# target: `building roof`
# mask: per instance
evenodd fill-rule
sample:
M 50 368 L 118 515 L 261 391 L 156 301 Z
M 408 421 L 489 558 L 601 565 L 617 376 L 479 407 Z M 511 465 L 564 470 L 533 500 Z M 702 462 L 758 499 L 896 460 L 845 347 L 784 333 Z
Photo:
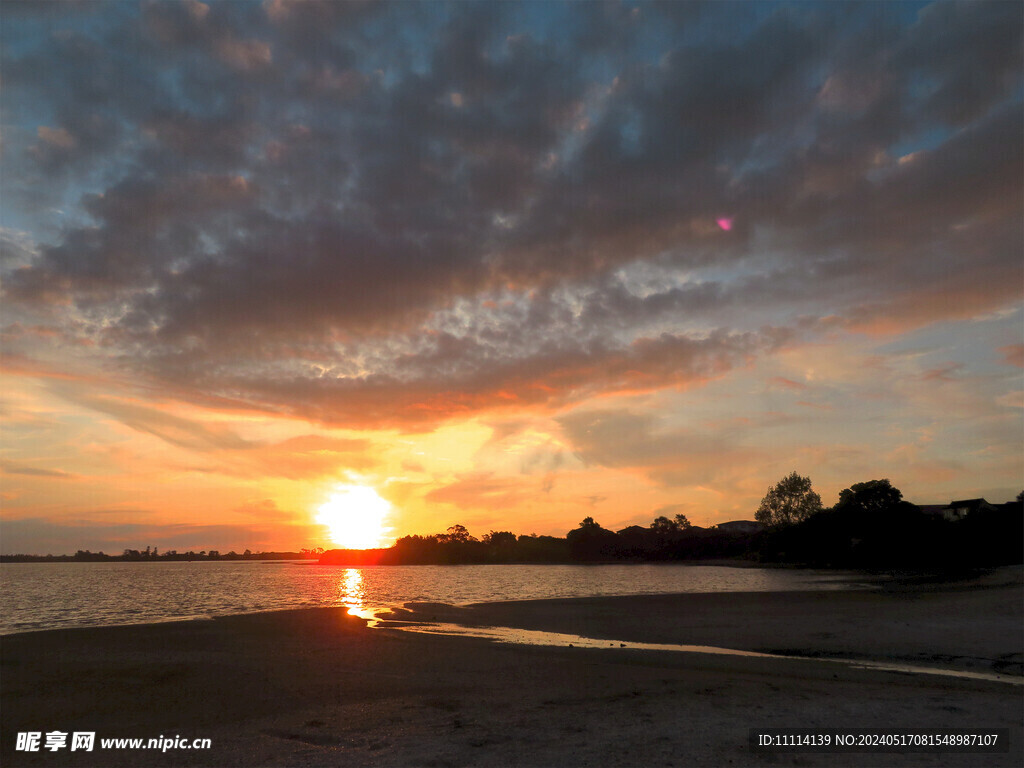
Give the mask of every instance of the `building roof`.
M 968 507 L 966 508 L 976 509 L 983 506 L 992 507 L 992 505 L 983 498 L 976 498 L 974 499 L 970 499 L 954 501 L 950 502 L 949 507 L 955 508 Z
M 756 521 L 742 520 L 736 520 L 717 524 L 716 528 L 728 530 L 729 528 L 735 529 L 760 529 L 765 526 L 761 523 Z

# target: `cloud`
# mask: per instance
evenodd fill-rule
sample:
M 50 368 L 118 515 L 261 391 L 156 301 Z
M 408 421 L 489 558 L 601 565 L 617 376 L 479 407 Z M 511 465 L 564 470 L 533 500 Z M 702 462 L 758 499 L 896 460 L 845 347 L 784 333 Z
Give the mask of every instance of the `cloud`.
M 290 2 L 261 4 L 147 3 L 140 8 L 92 6 L 89 24 L 48 14 L 14 16 L 25 36 L 5 53 L 5 82 L 15 130 L 5 138 L 5 198 L 43 234 L 8 259 L 2 286 L 6 314 L 26 328 L 47 324 L 92 343 L 95 366 L 120 365 L 169 398 L 224 404 L 354 426 L 425 423 L 481 412 L 567 408 L 592 397 L 699 385 L 780 349 L 789 340 L 846 331 L 886 335 L 997 310 L 1020 301 L 1022 232 L 1021 8 L 1013 3 L 935 4 L 912 18 L 871 6 L 782 7 L 736 16 L 722 4 L 562 5 L 532 16 L 516 6 Z M 197 451 L 231 438 L 94 398 L 134 427 Z M 71 212 L 58 226 L 43 213 L 58 202 Z
M 280 509 L 275 501 L 271 499 L 252 499 L 245 502 L 231 511 L 240 514 L 264 525 L 274 523 L 289 523 L 294 520 L 294 514 Z
M 513 509 L 525 501 L 542 496 L 545 491 L 531 484 L 524 483 L 522 478 L 495 477 L 492 473 L 470 473 L 460 477 L 457 481 L 429 491 L 424 498 L 428 503 L 446 503 L 468 510 L 484 510 L 499 511 Z
M 784 388 L 799 391 L 804 391 L 810 388 L 807 384 L 783 377 L 772 377 L 769 382 Z
M 527 409 L 557 409 L 596 395 L 633 394 L 669 387 L 681 389 L 705 383 L 749 363 L 757 354 L 785 342 L 787 334 L 769 330 L 762 334 L 732 334 L 717 332 L 704 339 L 664 334 L 657 338 L 639 338 L 625 347 L 581 349 L 556 343 L 529 356 L 489 361 L 485 350 L 468 350 L 457 344 L 458 352 L 438 346 L 403 361 L 402 376 L 329 377 L 281 382 L 271 379 L 232 379 L 223 385 L 251 400 L 336 426 L 357 427 L 411 426 L 487 412 Z
M 1001 347 L 997 350 L 1003 354 L 1005 363 L 1012 366 L 1024 368 L 1024 344 L 1014 344 Z
M 1015 390 L 1017 391 L 1010 392 L 997 398 L 996 403 L 1001 406 L 1012 408 L 1024 408 L 1024 390 Z
M 0 470 L 7 474 L 63 480 L 70 479 L 75 479 L 76 476 L 61 470 L 54 470 L 22 465 L 21 463 L 8 460 L 0 460 Z
M 1021 10 L 998 4 L 950 3 L 934 3 L 922 9 L 917 20 L 895 58 L 895 65 L 926 74 L 931 80 L 929 88 L 923 90 L 922 109 L 927 115 L 955 124 L 963 124 L 983 114 L 1013 89 L 1017 81 L 1022 50 L 1020 28 Z
M 254 448 L 257 444 L 243 438 L 228 428 L 214 425 L 210 426 L 122 398 L 85 394 L 76 387 L 53 385 L 54 390 L 66 398 L 99 412 L 110 416 L 134 430 L 152 435 L 169 444 L 192 451 L 203 453 L 221 450 L 242 450 Z
M 586 464 L 637 471 L 658 484 L 672 486 L 730 485 L 751 463 L 765 459 L 765 450 L 746 447 L 728 430 L 720 430 L 713 433 L 690 428 L 666 428 L 661 419 L 649 414 L 640 414 L 627 410 L 579 410 L 558 418 L 567 439 L 578 457 Z
M 51 390 L 67 400 L 113 418 L 134 431 L 149 435 L 190 454 L 197 454 L 203 458 L 203 465 L 194 467 L 193 471 L 212 472 L 241 477 L 278 477 L 301 479 L 338 475 L 348 470 L 365 470 L 377 465 L 379 459 L 370 440 L 358 438 L 341 438 L 315 434 L 300 435 L 276 441 L 244 438 L 222 421 L 188 418 L 162 409 L 141 404 L 131 394 L 97 396 L 84 389 L 78 381 L 51 383 Z
M 326 476 L 337 476 L 345 471 L 369 469 L 379 465 L 380 459 L 371 440 L 334 438 L 320 435 L 302 435 L 271 444 L 258 450 L 258 462 L 252 470 L 253 476 L 278 476 L 296 479 L 303 479 Z
M 270 66 L 272 60 L 272 50 L 268 43 L 258 40 L 238 40 L 229 38 L 218 41 L 216 49 L 218 57 L 231 67 L 243 71 L 250 71 Z
M 0 227 L 0 264 L 17 268 L 29 265 L 38 255 L 38 249 L 36 244 L 29 233 L 5 227 Z

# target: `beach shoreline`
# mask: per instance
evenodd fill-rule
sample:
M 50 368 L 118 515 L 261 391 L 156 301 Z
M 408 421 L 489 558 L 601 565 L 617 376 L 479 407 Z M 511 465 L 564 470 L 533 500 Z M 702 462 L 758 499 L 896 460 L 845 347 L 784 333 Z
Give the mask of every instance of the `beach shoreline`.
M 759 658 L 634 650 L 627 642 L 668 642 L 841 658 L 913 660 L 955 669 L 994 669 L 1019 676 L 1022 631 L 1020 569 L 1001 569 L 1000 577 L 979 583 L 929 584 L 888 590 L 785 593 L 724 593 L 488 603 L 464 607 L 413 604 L 407 618 L 560 631 L 623 641 L 628 646 L 609 650 L 500 644 L 474 638 L 418 634 L 367 625 L 341 608 L 311 608 L 164 624 L 40 631 L 0 637 L 2 717 L 0 760 L 5 766 L 110 765 L 256 765 L 503 766 L 758 765 L 782 762 L 804 765 L 1019 765 L 1024 731 L 1024 689 L 1019 685 L 872 670 L 795 658 Z M 990 754 L 762 754 L 750 750 L 750 728 L 1007 729 L 1010 751 Z M 101 737 L 178 737 L 212 739 L 210 750 L 121 750 L 15 752 L 17 732 L 92 731 Z
M 413 602 L 379 615 L 384 620 L 441 622 L 470 627 L 504 627 L 643 643 L 669 643 L 716 647 L 777 655 L 898 662 L 1023 675 L 1024 608 L 1018 596 L 1024 595 L 1024 569 L 1009 566 L 953 581 L 881 578 L 873 589 L 821 591 L 701 593 L 592 597 L 479 603 L 463 606 Z

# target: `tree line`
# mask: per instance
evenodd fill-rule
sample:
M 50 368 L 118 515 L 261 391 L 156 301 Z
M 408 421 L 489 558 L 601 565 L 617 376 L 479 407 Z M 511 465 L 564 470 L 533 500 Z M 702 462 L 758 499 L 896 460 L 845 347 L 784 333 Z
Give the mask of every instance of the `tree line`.
M 695 527 L 681 514 L 672 519 L 660 515 L 648 527 L 632 526 L 616 533 L 601 526 L 591 517 L 587 517 L 564 537 L 532 534 L 519 535 L 507 530 L 489 532 L 478 538 L 470 534 L 465 526 L 457 524 L 438 534 L 402 536 L 391 548 L 372 550 L 328 550 L 319 561 L 324 564 L 355 565 L 474 564 L 501 563 L 564 563 L 718 558 L 742 556 L 746 549 L 741 537 L 721 531 Z
M 794 562 L 818 566 L 855 567 L 910 567 L 949 568 L 992 566 L 1024 562 L 1024 492 L 1018 495 L 1016 501 L 972 512 L 961 519 L 949 520 L 903 500 L 902 492 L 885 479 L 857 483 L 841 491 L 836 505 L 824 508 L 809 479 L 793 472 L 769 489 L 754 517 L 767 527 L 751 544 L 751 553 L 763 562 Z
M 329 550 L 319 561 L 324 564 L 355 565 L 689 561 L 730 558 L 756 562 L 853 568 L 894 567 L 950 568 L 984 566 L 1024 562 L 1024 515 L 1021 500 L 995 509 L 976 512 L 961 520 L 945 520 L 903 500 L 901 492 L 886 479 L 861 482 L 841 491 L 837 505 L 826 509 L 808 478 L 793 472 L 769 488 L 754 516 L 757 525 L 702 528 L 691 525 L 684 515 L 656 517 L 648 526 L 631 526 L 615 533 L 587 517 L 564 537 L 525 535 L 493 530 L 477 539 L 460 523 L 440 534 L 403 536 L 385 550 Z
M 242 554 L 233 551 L 223 553 L 218 550 L 184 551 L 169 549 L 162 552 L 156 547 L 147 547 L 143 550 L 125 548 L 121 554 L 107 554 L 101 551 L 79 550 L 73 555 L 36 555 L 22 554 L 0 555 L 0 562 L 156 562 L 278 560 L 317 559 L 324 554 L 324 548 L 302 549 L 297 552 L 253 552 L 247 548 Z

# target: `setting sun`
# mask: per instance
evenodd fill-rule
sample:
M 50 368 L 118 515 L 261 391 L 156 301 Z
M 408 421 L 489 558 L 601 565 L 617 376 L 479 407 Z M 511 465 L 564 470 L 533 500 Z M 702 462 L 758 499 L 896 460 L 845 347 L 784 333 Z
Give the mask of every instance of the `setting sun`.
M 369 486 L 341 486 L 319 510 L 315 521 L 328 527 L 331 540 L 340 547 L 348 549 L 370 549 L 386 545 L 386 534 L 391 528 L 385 525 L 385 520 L 391 510 L 391 504 Z

